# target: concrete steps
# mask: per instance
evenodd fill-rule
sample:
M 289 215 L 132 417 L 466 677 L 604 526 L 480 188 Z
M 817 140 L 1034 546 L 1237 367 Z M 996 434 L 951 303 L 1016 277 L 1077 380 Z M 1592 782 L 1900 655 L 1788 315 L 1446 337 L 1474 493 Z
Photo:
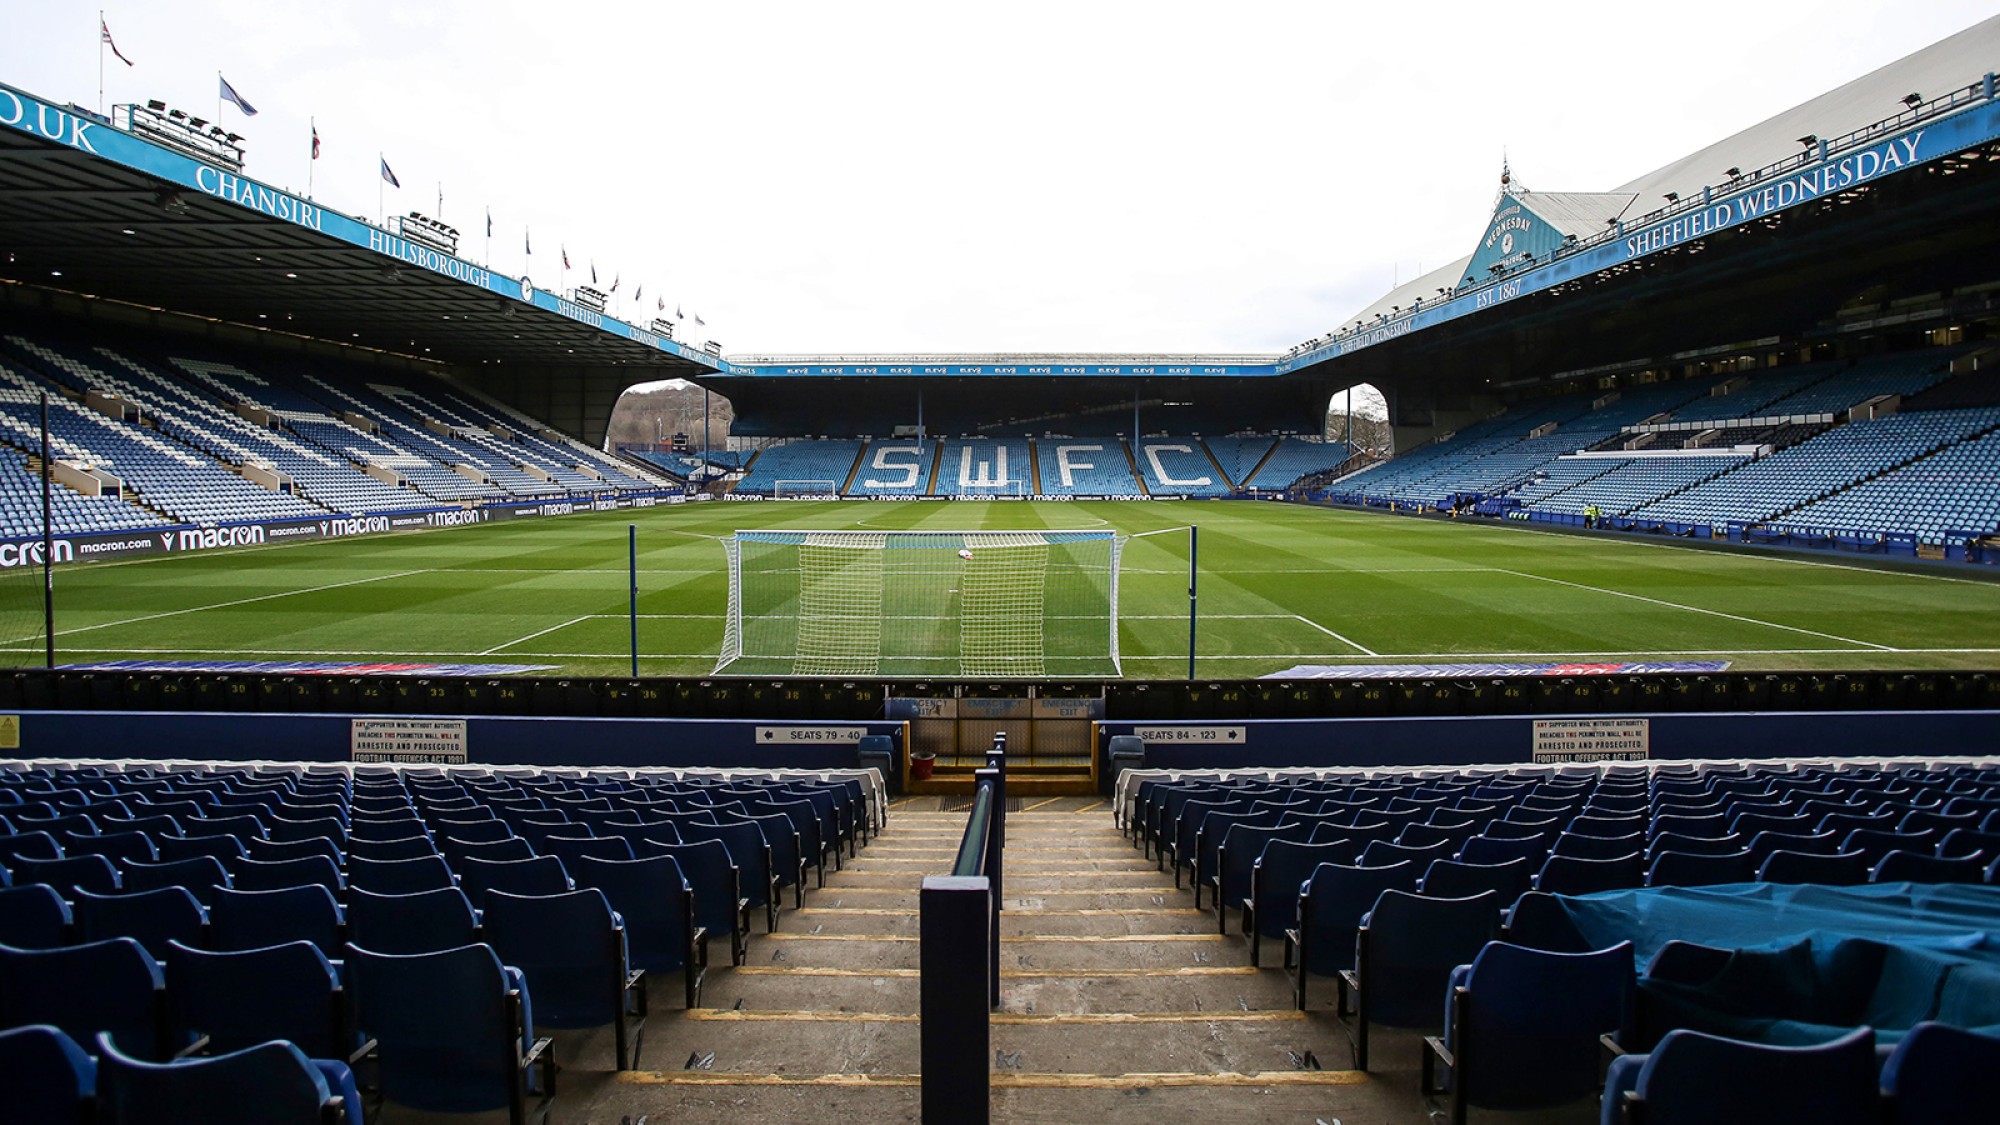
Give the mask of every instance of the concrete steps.
M 1014 1122 L 1128 1121 L 1150 1125 L 1215 1113 L 1262 1121 L 1410 1123 L 1423 1119 L 1411 1081 L 1385 1089 L 1381 1079 L 1349 1071 L 1348 1037 L 1328 1011 L 1294 1011 L 1289 977 L 1275 968 L 1252 968 L 1242 939 L 1217 933 L 1214 918 L 1133 849 L 1096 798 L 1069 798 L 1010 815 L 1002 938 L 1002 1007 L 992 1017 L 994 1121 Z M 887 828 L 797 910 L 784 912 L 777 933 L 753 933 L 745 966 L 711 968 L 702 1009 L 683 1013 L 673 987 L 656 988 L 642 1053 L 633 1072 L 611 1073 L 607 1030 L 559 1047 L 565 1065 L 557 1121 L 709 1120 L 744 1114 L 762 1122 L 823 1121 L 849 1112 L 880 1121 L 918 1120 L 918 890 L 922 876 L 947 869 L 963 832 L 965 814 L 937 812 L 934 797 L 893 805 Z

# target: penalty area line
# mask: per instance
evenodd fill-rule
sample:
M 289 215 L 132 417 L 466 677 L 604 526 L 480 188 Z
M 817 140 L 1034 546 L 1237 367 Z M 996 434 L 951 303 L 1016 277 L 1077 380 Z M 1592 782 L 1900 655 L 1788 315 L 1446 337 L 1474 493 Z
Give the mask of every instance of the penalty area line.
M 385 575 L 334 583 L 167 611 L 126 619 L 58 630 L 56 635 L 65 636 L 211 610 L 237 606 L 383 581 L 387 581 L 434 572 L 430 567 Z
M 1291 613 L 1292 618 L 1309 626 L 1354 648 L 1363 654 L 1372 657 L 1380 658 L 1380 654 L 1358 643 L 1347 637 L 1301 615 Z
M 607 615 L 583 615 L 569 620 L 531 633 L 519 638 L 480 652 L 478 656 L 488 656 L 541 636 L 599 616 Z
M 1497 572 L 1572 588 L 1625 598 L 1663 607 L 1712 616 L 1765 627 L 1793 632 L 1885 652 L 1900 651 L 1892 647 L 1820 631 L 1798 627 L 1612 589 L 1559 579 L 1529 572 L 1502 569 Z

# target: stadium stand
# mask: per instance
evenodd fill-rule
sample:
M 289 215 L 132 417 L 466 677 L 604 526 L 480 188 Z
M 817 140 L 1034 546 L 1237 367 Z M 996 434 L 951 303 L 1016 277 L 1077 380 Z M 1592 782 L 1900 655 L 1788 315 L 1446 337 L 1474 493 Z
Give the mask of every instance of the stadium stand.
M 1043 438 L 1036 441 L 1035 446 L 1040 474 L 1040 494 L 1056 496 L 1126 496 L 1139 494 L 1140 489 L 1123 441 L 1112 438 Z
M 1297 437 L 1282 438 L 1247 479 L 1237 479 L 1238 487 L 1254 487 L 1264 489 L 1283 489 L 1305 475 L 1336 467 L 1345 462 L 1352 452 L 1345 444 L 1338 442 L 1323 442 Z
M 876 440 L 866 446 L 859 467 L 855 469 L 849 494 L 859 496 L 920 496 L 928 494 L 937 465 L 938 444 L 930 439 L 898 438 Z
M 1548 466 L 1546 478 L 1519 490 L 1511 497 L 1531 509 L 1580 515 L 1592 505 L 1609 515 L 1623 515 L 1639 505 L 1680 491 L 1741 465 L 1750 455 L 1729 451 L 1621 458 L 1579 457 L 1562 458 Z
M 1276 447 L 1278 442 L 1270 437 L 1232 437 L 1205 437 L 1203 443 L 1229 480 L 1239 487 L 1243 486 Z
M 1582 393 L 1516 406 L 1433 443 L 1324 486 L 1328 497 L 1342 502 L 1440 508 L 1469 499 L 1499 500 L 1480 511 L 1581 518 L 1591 507 L 1623 526 L 1766 524 L 1801 533 L 1912 534 L 1929 543 L 1943 542 L 1948 532 L 1989 529 L 1994 524 L 1991 446 L 1981 442 L 2000 422 L 1984 384 L 1949 373 L 1962 348 L 1939 348 L 1746 376 L 1715 376 L 1643 386 L 1593 400 Z
M 1231 483 L 1211 458 L 1204 444 L 1198 439 L 1168 439 L 1143 439 L 1139 445 L 1136 461 L 1147 492 L 1154 496 L 1177 495 L 1202 497 L 1227 496 L 1231 490 Z
M 782 487 L 787 494 L 825 496 L 839 493 L 853 473 L 863 443 L 851 440 L 801 440 L 764 448 L 752 459 L 744 476 L 735 486 L 735 491 L 760 495 L 775 495 Z
M 1976 410 L 1926 412 L 1852 422 L 1676 494 L 1633 509 L 1633 518 L 1716 524 L 1731 522 L 1758 523 L 2000 425 L 2000 411 Z
M 479 394 L 423 376 L 403 375 L 396 384 L 371 384 L 327 365 L 300 365 L 280 376 L 268 361 L 190 355 L 144 337 L 102 344 L 45 331 L 0 333 L 0 448 L 0 474 L 9 484 L 0 507 L 0 537 L 30 538 L 41 534 L 40 483 L 31 468 L 40 452 L 40 397 L 48 394 L 52 453 L 71 470 L 51 489 L 52 533 L 67 535 L 171 526 L 314 519 L 335 515 L 395 512 L 469 501 L 529 500 L 675 487 L 675 481 L 578 444 Z
M 1028 442 L 1016 439 L 954 438 L 942 442 L 933 494 L 950 496 L 1008 495 L 1025 497 L 1036 494 L 1035 461 Z

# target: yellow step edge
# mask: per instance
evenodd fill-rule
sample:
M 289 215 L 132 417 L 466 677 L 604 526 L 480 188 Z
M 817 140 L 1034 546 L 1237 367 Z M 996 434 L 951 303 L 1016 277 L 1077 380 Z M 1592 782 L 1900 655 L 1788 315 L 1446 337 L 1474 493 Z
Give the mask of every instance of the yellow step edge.
M 994 1012 L 989 1019 L 994 1024 L 1029 1026 L 1058 1025 L 1127 1025 L 1131 1024 L 1289 1022 L 1306 1020 L 1307 1013 L 1286 1009 L 1241 1011 L 1185 1012 L 1048 1013 Z M 696 1008 L 681 1013 L 686 1020 L 705 1022 L 851 1023 L 919 1023 L 920 1017 L 914 1013 L 789 1010 L 736 1010 Z
M 1070 908 L 1008 908 L 1003 911 L 1002 917 L 1037 917 L 1060 916 L 1082 917 L 1105 916 L 1132 917 L 1185 916 L 1213 917 L 1212 912 L 1188 907 L 1162 907 L 1149 909 Z M 790 912 L 795 915 L 836 914 L 843 915 L 916 917 L 918 912 L 913 908 L 905 909 L 817 906 L 809 905 Z
M 1002 935 L 1002 943 L 1107 943 L 1181 942 L 1218 943 L 1236 939 L 1213 933 L 1200 934 L 1080 935 Z M 773 933 L 757 935 L 756 940 L 797 941 L 841 941 L 907 943 L 920 941 L 916 935 Z
M 1001 1072 L 990 1075 L 990 1086 L 1001 1089 L 1129 1089 L 1197 1087 L 1236 1088 L 1341 1086 L 1367 1084 L 1369 1075 L 1355 1071 L 1311 1071 L 1187 1073 L 1082 1074 Z M 805 1074 L 735 1074 L 694 1071 L 672 1072 L 625 1071 L 614 1074 L 614 1081 L 634 1085 L 735 1086 L 807 1086 L 869 1088 L 914 1087 L 920 1085 L 919 1075 Z
M 1115 978 L 1168 978 L 1259 974 L 1264 970 L 1251 966 L 1196 966 L 1168 968 L 1092 969 L 1051 970 L 1001 969 L 1001 978 L 1024 979 Z M 726 970 L 734 975 L 812 976 L 878 978 L 918 977 L 920 969 L 906 968 L 851 969 L 844 968 L 748 965 Z

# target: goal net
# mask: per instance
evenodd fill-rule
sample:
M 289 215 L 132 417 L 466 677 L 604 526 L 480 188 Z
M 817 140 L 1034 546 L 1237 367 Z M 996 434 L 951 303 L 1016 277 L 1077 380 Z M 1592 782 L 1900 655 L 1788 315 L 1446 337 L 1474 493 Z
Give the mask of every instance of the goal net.
M 839 482 L 830 479 L 822 480 L 805 480 L 776 480 L 773 485 L 773 499 L 837 499 L 839 495 Z
M 1016 677 L 1119 676 L 1118 565 L 1125 537 L 1099 531 L 887 532 L 819 531 L 740 531 L 724 541 L 728 571 L 728 607 L 718 672 L 748 675 Z

